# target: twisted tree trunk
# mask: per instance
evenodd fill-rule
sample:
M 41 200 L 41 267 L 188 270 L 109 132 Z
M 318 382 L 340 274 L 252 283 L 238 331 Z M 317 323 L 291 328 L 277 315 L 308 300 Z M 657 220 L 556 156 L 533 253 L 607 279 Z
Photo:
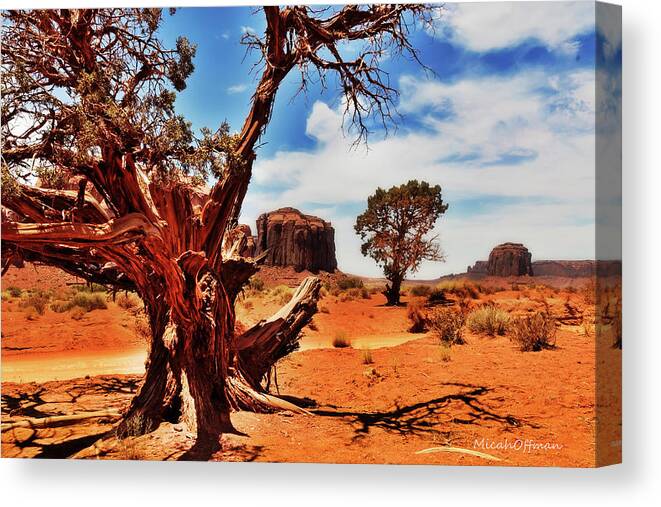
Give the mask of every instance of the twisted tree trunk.
M 404 277 L 397 275 L 390 277 L 390 284 L 386 284 L 386 288 L 383 292 L 387 299 L 387 306 L 398 306 L 400 303 L 400 295 L 403 278 Z
M 204 304 L 192 322 L 178 322 L 172 317 L 178 313 L 162 306 L 148 307 L 153 334 L 143 384 L 117 429 L 118 437 L 137 435 L 153 431 L 163 420 L 185 423 L 191 432 L 197 433 L 199 440 L 215 441 L 220 433 L 234 431 L 229 415 L 232 410 L 266 411 L 280 409 L 298 410 L 296 407 L 268 394 L 263 384 L 265 378 L 278 360 L 297 349 L 300 332 L 314 314 L 321 284 L 317 278 L 309 277 L 301 284 L 290 302 L 270 318 L 260 322 L 239 336 L 234 336 L 234 312 L 223 286 L 210 272 L 200 277 L 197 288 L 205 293 Z

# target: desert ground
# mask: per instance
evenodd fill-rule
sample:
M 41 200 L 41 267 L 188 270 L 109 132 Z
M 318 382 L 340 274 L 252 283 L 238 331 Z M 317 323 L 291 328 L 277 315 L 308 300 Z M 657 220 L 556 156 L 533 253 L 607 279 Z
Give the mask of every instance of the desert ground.
M 476 332 L 467 322 L 460 328 L 464 344 L 444 344 L 433 328 L 411 333 L 415 311 L 434 312 L 429 293 L 436 284 L 406 283 L 402 307 L 387 307 L 377 280 L 365 280 L 362 287 L 339 288 L 337 275 L 322 276 L 325 286 L 317 315 L 304 331 L 298 350 L 279 363 L 271 382 L 271 392 L 305 409 L 306 413 L 283 412 L 266 414 L 239 412 L 232 415 L 237 434 L 223 434 L 220 450 L 210 453 L 195 446 L 195 438 L 180 425 L 164 423 L 153 434 L 116 440 L 112 428 L 140 385 L 147 345 L 140 301 L 133 295 L 106 293 L 52 268 L 30 266 L 10 270 L 2 280 L 2 457 L 175 460 L 188 459 L 242 461 L 594 467 L 598 429 L 594 417 L 600 407 L 616 422 L 621 416 L 619 374 L 621 350 L 613 347 L 614 325 L 595 328 L 595 306 L 589 295 L 590 280 L 521 278 L 446 281 L 442 286 L 443 307 L 460 309 L 466 315 L 478 308 L 496 308 L 512 320 L 543 311 L 553 316 L 556 332 L 554 342 L 538 351 L 523 352 L 508 329 L 494 333 Z M 240 325 L 249 326 L 275 312 L 306 273 L 271 268 L 260 273 L 261 279 L 247 290 L 236 309 Z M 615 423 L 600 434 L 610 453 L 619 453 L 619 424 Z M 83 307 L 96 297 L 105 301 L 105 308 Z M 73 421 L 65 416 L 93 413 L 97 416 Z M 65 304 L 78 294 L 83 294 L 80 305 Z M 595 377 L 602 380 L 598 393 L 595 387 Z

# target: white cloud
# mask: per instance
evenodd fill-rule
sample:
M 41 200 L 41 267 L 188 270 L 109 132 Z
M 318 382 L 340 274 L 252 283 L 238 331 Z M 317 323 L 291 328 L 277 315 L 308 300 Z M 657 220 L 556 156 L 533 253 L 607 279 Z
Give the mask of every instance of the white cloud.
M 233 85 L 227 88 L 227 93 L 230 94 L 237 94 L 242 93 L 246 91 L 248 87 L 247 84 L 236 84 L 238 85 Z
M 552 48 L 568 51 L 576 51 L 576 46 L 567 45 L 567 41 L 577 34 L 585 32 L 595 25 L 595 6 L 593 2 L 578 1 L 574 2 L 514 2 L 464 3 L 450 4 L 443 9 L 435 27 L 436 36 L 448 38 L 476 51 L 487 51 L 506 47 L 523 41 L 530 38 L 535 38 Z
M 246 34 L 256 34 L 256 30 L 253 27 L 249 26 L 241 26 L 241 33 Z
M 362 257 L 353 227 L 356 215 L 377 186 L 388 187 L 416 178 L 440 184 L 451 209 L 439 222 L 438 230 L 447 258 L 446 264 L 426 263 L 418 275 L 422 278 L 432 278 L 444 273 L 464 271 L 467 265 L 488 255 L 490 248 L 501 241 L 521 241 L 528 245 L 536 258 L 590 258 L 594 253 L 593 221 L 594 217 L 594 73 L 581 71 L 549 76 L 541 72 L 525 73 L 512 78 L 491 77 L 470 79 L 451 84 L 405 77 L 400 80 L 400 112 L 422 119 L 427 129 L 415 131 L 402 131 L 384 140 L 372 140 L 369 151 L 351 148 L 351 140 L 341 132 L 342 113 L 321 102 L 315 102 L 308 118 L 306 134 L 317 142 L 313 151 L 283 151 L 268 159 L 258 158 L 252 179 L 258 185 L 249 191 L 244 207 L 243 222 L 252 224 L 259 213 L 285 205 L 296 206 L 332 221 L 336 229 L 337 254 L 340 270 L 378 276 L 379 270 L 371 260 Z M 492 205 L 467 216 L 461 202 L 467 199 Z M 438 116 L 438 112 L 450 109 L 451 117 Z

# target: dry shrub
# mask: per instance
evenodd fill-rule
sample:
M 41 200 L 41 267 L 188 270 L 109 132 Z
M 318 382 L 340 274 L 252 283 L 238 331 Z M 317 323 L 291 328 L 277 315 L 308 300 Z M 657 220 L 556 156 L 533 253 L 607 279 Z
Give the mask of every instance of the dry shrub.
M 556 339 L 556 320 L 549 312 L 541 312 L 533 315 L 521 318 L 515 320 L 511 326 L 511 340 L 518 344 L 521 351 L 525 352 L 532 351 L 537 351 L 554 348 Z
M 29 306 L 25 308 L 25 315 L 26 319 L 32 321 L 37 320 L 39 316 L 43 314 L 43 311 L 41 314 L 35 307 L 31 306 Z
M 106 297 L 104 293 L 96 292 L 79 292 L 72 297 L 71 302 L 71 307 L 80 307 L 84 309 L 88 312 L 98 309 L 107 309 Z
M 50 299 L 50 295 L 44 292 L 40 291 L 36 291 L 24 297 L 19 304 L 20 307 L 26 309 L 32 308 L 40 315 L 44 315 L 46 307 Z
M 408 302 L 407 309 L 407 318 L 411 321 L 411 326 L 408 330 L 412 333 L 420 333 L 425 332 L 426 328 L 426 313 L 424 307 L 421 303 L 416 301 Z
M 256 276 L 254 276 L 249 279 L 249 285 L 250 289 L 256 292 L 260 292 L 264 290 L 265 286 L 265 285 L 264 281 L 260 278 Z
M 341 292 L 339 295 L 339 301 L 342 302 L 352 301 L 355 300 L 355 296 L 353 295 L 349 292 Z
M 373 364 L 373 358 L 370 349 L 366 349 L 362 351 L 362 363 L 367 365 L 369 364 Z
M 56 300 L 50 304 L 50 309 L 54 312 L 59 313 L 63 313 L 71 309 L 72 307 L 70 301 Z
M 283 294 L 277 299 L 278 305 L 283 306 L 290 302 L 292 298 L 293 294 L 289 293 L 291 294 Z
M 455 345 L 460 345 L 465 343 L 463 336 L 464 315 L 450 308 L 443 307 L 435 310 L 429 319 L 429 326 L 431 331 L 436 335 L 440 342 L 448 346 Z
M 105 286 L 100 284 L 94 283 L 89 283 L 87 284 L 76 285 L 73 287 L 75 291 L 85 293 L 104 293 L 108 291 Z
M 412 287 L 411 286 L 410 292 L 412 296 L 421 297 L 427 297 L 431 293 L 432 287 L 428 285 L 417 285 Z
M 342 291 L 350 289 L 358 288 L 359 289 L 364 287 L 364 283 L 360 278 L 356 277 L 351 277 L 347 276 L 337 280 L 337 287 Z
M 123 292 L 116 297 L 116 301 L 117 305 L 124 309 L 129 310 L 133 310 L 139 308 L 141 304 L 141 300 L 136 294 L 128 292 Z
M 141 430 L 145 424 L 143 415 L 137 415 L 132 418 L 128 419 L 125 430 L 126 432 L 125 437 L 121 439 L 119 447 L 119 459 L 124 460 L 145 460 L 146 454 L 137 446 L 135 439 L 141 435 Z
M 23 292 L 21 288 L 14 286 L 11 286 L 7 287 L 6 292 L 8 292 L 10 296 L 15 298 L 21 296 Z
M 440 304 L 448 302 L 445 291 L 443 289 L 435 288 L 430 291 L 430 292 L 427 298 L 428 303 L 433 304 Z
M 271 294 L 274 298 L 277 303 L 281 305 L 287 304 L 291 299 L 293 295 L 293 290 L 289 287 L 285 285 L 279 285 L 271 290 Z
M 453 294 L 460 297 L 469 297 L 472 299 L 478 299 L 480 294 L 478 286 L 471 282 L 466 280 L 446 280 L 436 285 L 435 290 L 444 292 L 445 293 Z
M 466 319 L 466 323 L 471 331 L 478 333 L 483 333 L 494 336 L 497 335 L 504 335 L 507 330 L 510 320 L 509 316 L 507 313 L 493 305 L 484 305 L 470 312 Z
M 76 306 L 71 309 L 70 316 L 73 320 L 80 320 L 84 317 L 87 312 L 88 311 L 84 308 L 79 306 Z
M 451 361 L 452 358 L 450 345 L 445 343 L 442 343 L 439 349 L 439 357 L 442 362 L 447 362 Z
M 344 331 L 338 331 L 333 339 L 332 344 L 334 348 L 346 348 L 351 347 L 351 340 L 349 339 Z

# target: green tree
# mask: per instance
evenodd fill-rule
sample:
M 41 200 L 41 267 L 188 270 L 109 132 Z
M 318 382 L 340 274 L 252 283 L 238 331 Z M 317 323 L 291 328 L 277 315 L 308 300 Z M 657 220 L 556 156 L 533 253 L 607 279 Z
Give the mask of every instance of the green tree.
M 400 291 L 402 282 L 408 273 L 417 271 L 423 260 L 442 261 L 444 257 L 437 241 L 437 236 L 427 237 L 441 215 L 446 212 L 448 205 L 443 202 L 440 185 L 432 186 L 423 181 L 412 180 L 405 184 L 387 189 L 377 188 L 376 192 L 368 198 L 367 210 L 356 218 L 355 230 L 363 241 L 361 248 L 363 255 L 372 257 L 383 269 L 385 277 L 390 281 L 384 292 L 389 305 L 398 305 L 400 301 Z

